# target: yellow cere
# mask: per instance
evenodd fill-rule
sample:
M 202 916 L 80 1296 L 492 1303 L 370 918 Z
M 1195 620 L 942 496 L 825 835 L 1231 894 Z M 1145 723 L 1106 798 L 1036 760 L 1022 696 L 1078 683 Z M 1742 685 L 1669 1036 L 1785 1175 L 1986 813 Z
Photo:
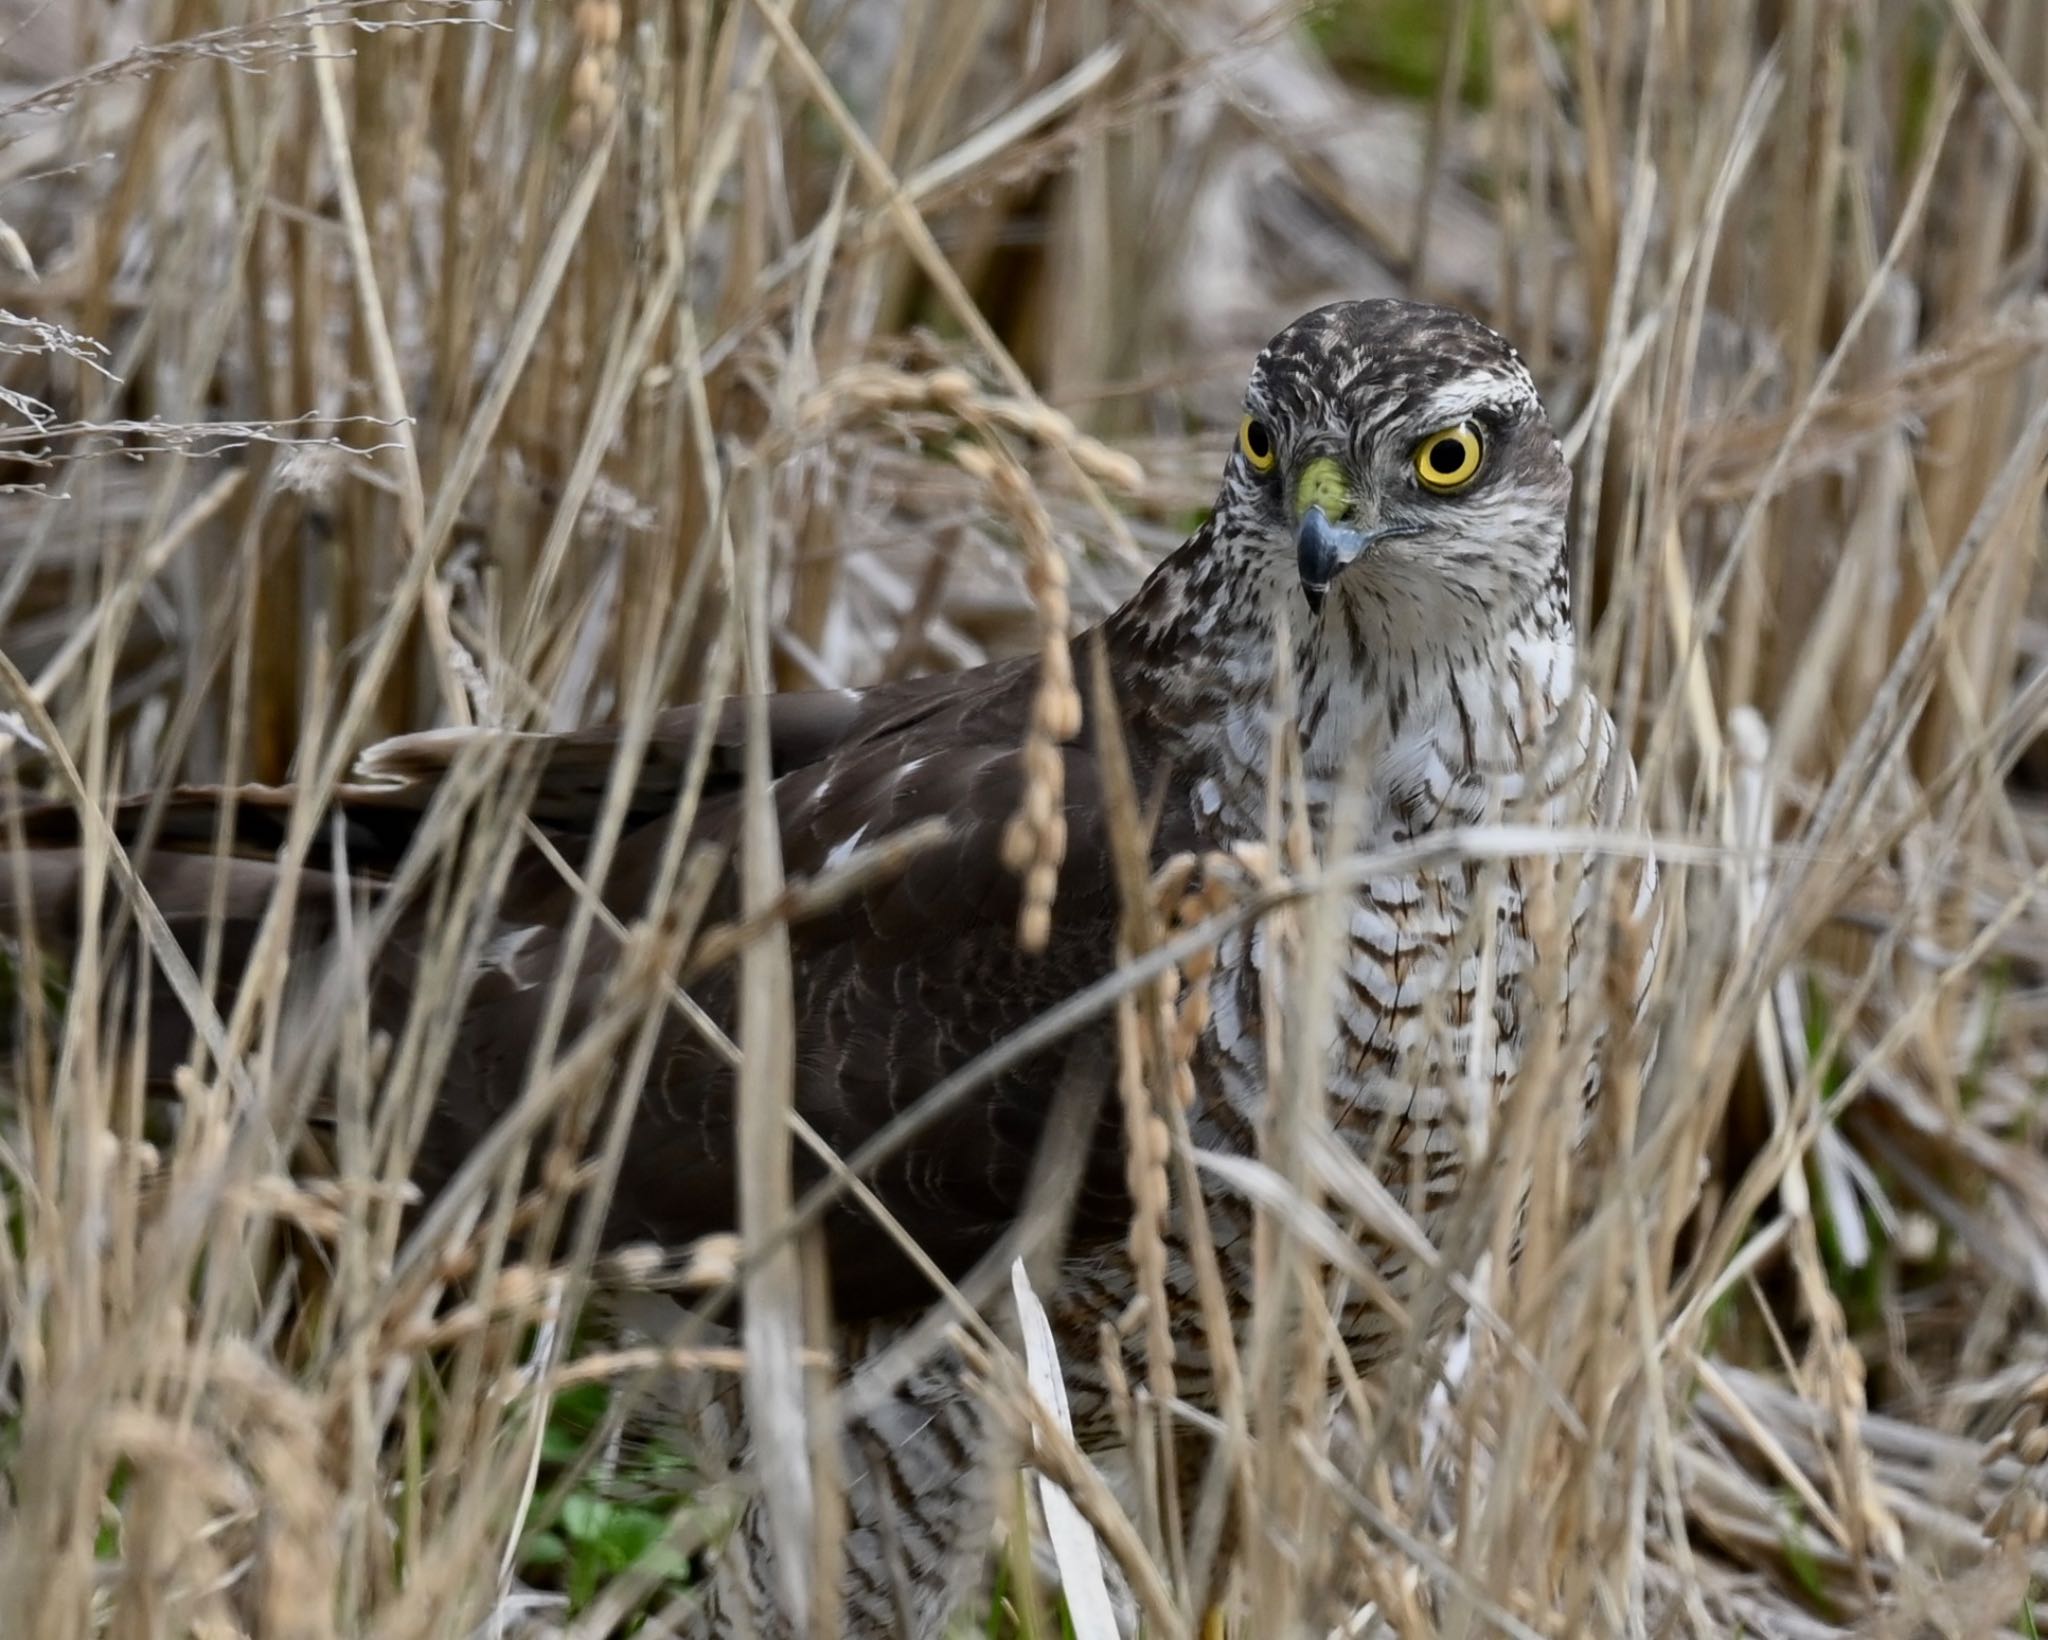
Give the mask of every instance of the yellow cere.
M 1464 488 L 1477 476 L 1483 461 L 1483 445 L 1476 429 L 1468 423 L 1462 423 L 1427 436 L 1417 445 L 1413 457 L 1414 469 L 1419 480 L 1426 488 L 1438 493 L 1449 493 Z
M 1331 457 L 1318 457 L 1303 466 L 1296 482 L 1295 507 L 1297 517 L 1305 517 L 1311 508 L 1320 508 L 1328 519 L 1334 522 L 1348 519 L 1353 503 L 1352 488 L 1342 466 Z

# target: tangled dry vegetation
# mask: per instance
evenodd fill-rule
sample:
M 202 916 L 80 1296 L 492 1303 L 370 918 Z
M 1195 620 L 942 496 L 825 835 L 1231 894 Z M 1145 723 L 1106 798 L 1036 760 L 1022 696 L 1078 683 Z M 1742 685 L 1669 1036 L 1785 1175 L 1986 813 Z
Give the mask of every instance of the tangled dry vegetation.
M 1229 1472 L 1272 1534 L 1226 1583 L 1238 1634 L 2034 1635 L 2033 1582 L 2048 1571 L 2048 1165 L 2040 1113 L 2048 1056 L 2048 634 L 2037 577 L 2048 422 L 2048 11 L 2027 0 L 1339 0 L 1310 12 L 1240 0 L 622 0 L 5 4 L 0 5 L 0 687 L 9 782 L 88 803 L 178 777 L 333 783 L 378 735 L 436 721 L 563 725 L 740 687 L 855 683 L 1039 646 L 1109 607 L 1206 504 L 1256 343 L 1319 299 L 1403 291 L 1470 306 L 1522 341 L 1576 462 L 1575 589 L 1590 662 L 1636 749 L 1686 937 L 1651 998 L 1661 1047 L 1647 1079 L 1623 1067 L 1577 1162 L 1569 1088 L 1608 998 L 1581 1000 L 1494 1126 L 1443 1262 L 1469 1312 L 1450 1371 L 1425 1337 L 1325 1425 L 1318 1326 L 1345 1263 L 1312 1196 L 1271 1192 L 1277 1252 L 1233 1403 Z M 128 967 L 89 956 L 62 976 L 9 965 L 15 1033 L 0 1157 L 0 1619 L 10 1635 L 446 1636 L 518 1622 L 579 1635 L 663 1631 L 690 1599 L 684 1567 L 733 1488 L 646 1411 L 666 1381 L 734 1370 L 715 1344 L 665 1358 L 632 1287 L 726 1280 L 716 1264 L 592 1268 L 571 1176 L 517 1212 L 540 1235 L 510 1262 L 503 1168 L 405 1239 L 399 1118 L 430 1091 L 412 1041 L 331 1040 L 313 1062 L 278 1024 L 288 973 L 274 966 L 202 1033 L 170 1128 L 143 1101 L 119 1031 Z M 1041 1467 L 1069 1483 L 1149 1635 L 1189 1633 L 1205 1543 L 1166 1530 L 1138 1419 L 1115 1497 L 1044 1428 Z M 990 1632 L 1057 1633 L 1019 1483 Z M 517 823 L 481 784 L 450 869 L 455 918 Z M 645 1013 L 695 934 L 657 920 L 609 1018 Z M 1304 937 L 1331 902 L 1316 878 L 1274 898 Z M 578 1099 L 610 1064 L 566 1049 L 555 1091 Z M 1020 1396 L 1000 1327 L 987 1341 L 990 1394 Z M 339 1120 L 308 1127 L 314 1084 L 339 1090 Z M 1121 1005 L 1134 1021 L 1164 995 L 1134 978 Z

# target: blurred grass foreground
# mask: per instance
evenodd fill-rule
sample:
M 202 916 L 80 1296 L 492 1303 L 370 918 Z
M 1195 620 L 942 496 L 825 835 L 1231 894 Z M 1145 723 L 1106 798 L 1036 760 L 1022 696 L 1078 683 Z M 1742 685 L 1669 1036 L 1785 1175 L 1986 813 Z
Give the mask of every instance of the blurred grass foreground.
M 1228 1410 L 1252 1436 L 1236 1481 L 1264 1528 L 1207 1581 L 1135 1461 L 1098 1491 L 1072 1479 L 1115 1590 L 1139 1589 L 1146 1635 L 1196 1633 L 1208 1587 L 1235 1635 L 2034 1636 L 2048 1542 L 2048 602 L 2040 574 L 2048 407 L 2048 6 L 2025 0 L 687 0 L 0 1 L 0 785 L 89 807 L 172 783 L 320 779 L 381 736 L 445 723 L 560 728 L 748 687 L 838 687 L 978 664 L 1043 642 L 1043 552 L 1057 553 L 1076 626 L 1109 610 L 1210 504 L 1255 348 L 1319 301 L 1399 293 L 1468 308 L 1517 340 L 1574 463 L 1573 576 L 1585 660 L 1634 748 L 1686 939 L 1651 1001 L 1661 1046 L 1625 1132 L 1568 1168 L 1549 1119 L 1503 1137 L 1477 1207 L 1524 1202 L 1519 1262 L 1478 1257 L 1469 1280 L 1500 1325 L 1468 1339 L 1454 1382 L 1351 1386 L 1370 1441 L 1289 1410 L 1321 1380 Z M 317 1133 L 273 1029 L 182 1073 L 173 1121 L 141 1089 L 123 964 L 57 967 L 10 949 L 0 1142 L 0 1631 L 11 1638 L 687 1633 L 695 1571 L 750 1477 L 715 1473 L 667 1402 L 731 1354 L 664 1344 L 672 1316 L 730 1252 L 638 1262 L 508 1252 L 517 1177 L 481 1180 L 457 1235 L 414 1246 L 384 1147 L 423 1098 L 388 1040 L 343 1051 L 364 1108 Z M 1080 1633 L 1022 1472 L 990 1546 L 988 1634 Z M 971 453 L 998 438 L 1030 480 L 1006 490 Z

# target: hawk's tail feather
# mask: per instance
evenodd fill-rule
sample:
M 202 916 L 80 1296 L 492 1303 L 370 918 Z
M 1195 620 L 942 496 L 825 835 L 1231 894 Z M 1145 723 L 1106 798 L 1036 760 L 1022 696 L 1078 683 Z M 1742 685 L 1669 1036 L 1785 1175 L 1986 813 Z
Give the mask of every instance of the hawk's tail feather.
M 151 961 L 146 993 L 135 985 L 152 942 L 138 932 L 137 907 L 105 850 L 69 803 L 24 801 L 0 793 L 0 1055 L 12 1058 L 35 987 L 48 1020 L 61 1020 L 73 1001 L 77 960 L 89 916 L 97 922 L 101 970 L 114 997 L 129 997 L 130 1025 L 141 1033 L 144 1082 L 162 1088 L 192 1055 L 194 1024 L 158 962 Z M 291 881 L 294 957 L 335 929 L 337 885 L 329 850 L 288 879 L 278 859 L 290 813 L 291 792 L 261 787 L 225 789 L 193 787 L 176 790 L 160 806 L 142 798 L 114 805 L 106 817 L 140 888 L 191 971 L 214 975 L 212 1002 L 225 1013 L 242 983 L 266 915 L 284 884 Z

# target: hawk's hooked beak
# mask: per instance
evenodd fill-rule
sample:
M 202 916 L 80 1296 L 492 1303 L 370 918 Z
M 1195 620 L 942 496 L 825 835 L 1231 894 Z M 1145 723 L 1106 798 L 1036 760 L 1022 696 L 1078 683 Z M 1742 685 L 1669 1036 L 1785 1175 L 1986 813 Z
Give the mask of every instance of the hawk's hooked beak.
M 1379 540 L 1412 533 L 1407 526 L 1361 527 L 1351 521 L 1355 501 L 1349 480 L 1336 460 L 1322 456 L 1305 465 L 1296 484 L 1297 545 L 1299 577 L 1312 613 L 1320 612 L 1327 589 L 1338 574 Z

